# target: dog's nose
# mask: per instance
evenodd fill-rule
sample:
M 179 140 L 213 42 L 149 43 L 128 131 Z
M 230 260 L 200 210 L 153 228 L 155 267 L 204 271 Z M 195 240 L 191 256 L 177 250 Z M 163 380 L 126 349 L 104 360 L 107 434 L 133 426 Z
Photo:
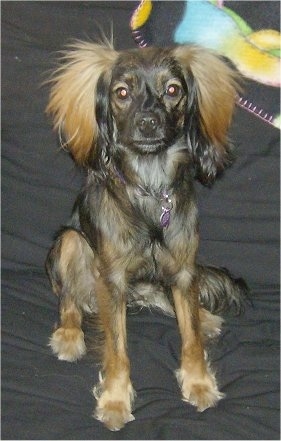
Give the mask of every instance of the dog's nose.
M 152 114 L 148 114 L 142 115 L 144 114 L 137 116 L 137 125 L 140 131 L 143 135 L 148 136 L 154 133 L 159 125 L 159 120 L 157 116 L 157 115 Z

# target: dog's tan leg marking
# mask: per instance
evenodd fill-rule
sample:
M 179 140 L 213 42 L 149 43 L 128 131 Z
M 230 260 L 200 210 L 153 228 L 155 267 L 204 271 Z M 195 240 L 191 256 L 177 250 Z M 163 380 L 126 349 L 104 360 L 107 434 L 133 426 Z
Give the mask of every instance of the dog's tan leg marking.
M 84 334 L 81 329 L 82 315 L 80 311 L 71 297 L 71 293 L 67 291 L 62 294 L 60 308 L 60 326 L 55 330 L 50 339 L 49 345 L 50 345 L 55 355 L 57 355 L 59 360 L 63 360 L 71 362 L 81 358 L 86 352 L 86 348 L 84 340 Z M 67 285 L 70 278 L 74 274 L 77 261 L 81 260 L 83 249 L 81 239 L 75 231 L 69 230 L 63 235 L 61 243 L 59 261 L 59 269 L 60 271 L 62 284 Z M 67 288 L 70 291 L 70 287 Z
M 51 346 L 52 350 L 59 360 L 63 360 L 71 362 L 81 358 L 86 352 L 86 348 L 84 340 L 84 334 L 81 329 L 82 315 L 73 302 L 70 302 L 66 305 L 61 307 L 60 314 L 60 327 L 54 331 L 50 339 L 49 345 Z
M 97 290 L 99 294 L 99 308 L 100 316 L 105 334 L 105 341 L 103 357 L 103 372 L 101 376 L 100 382 L 93 390 L 95 396 L 97 400 L 97 404 L 94 416 L 101 421 L 111 430 L 115 431 L 121 429 L 127 422 L 135 420 L 131 412 L 134 393 L 130 378 L 130 365 L 126 350 L 126 307 L 125 300 L 121 299 L 114 299 L 114 304 L 107 288 L 100 277 L 97 286 Z
M 172 287 L 177 318 L 182 340 L 181 367 L 176 373 L 177 378 L 182 390 L 183 400 L 187 401 L 197 407 L 197 411 L 203 411 L 208 408 L 216 405 L 217 401 L 223 396 L 218 390 L 215 378 L 204 358 L 204 351 L 200 336 L 199 319 L 199 312 L 197 302 L 193 304 L 193 300 L 187 300 L 179 288 Z

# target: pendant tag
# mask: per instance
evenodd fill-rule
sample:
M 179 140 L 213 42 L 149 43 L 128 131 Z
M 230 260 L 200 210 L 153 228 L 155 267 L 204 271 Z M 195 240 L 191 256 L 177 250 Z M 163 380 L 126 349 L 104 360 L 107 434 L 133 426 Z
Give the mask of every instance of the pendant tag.
M 170 209 L 164 209 L 161 215 L 160 219 L 160 223 L 163 228 L 168 227 L 170 222 Z
M 171 211 L 173 207 L 173 205 L 171 199 L 170 199 L 168 194 L 164 193 L 163 196 L 162 215 L 161 213 L 160 219 L 160 223 L 163 228 L 164 228 L 168 227 L 170 223 Z

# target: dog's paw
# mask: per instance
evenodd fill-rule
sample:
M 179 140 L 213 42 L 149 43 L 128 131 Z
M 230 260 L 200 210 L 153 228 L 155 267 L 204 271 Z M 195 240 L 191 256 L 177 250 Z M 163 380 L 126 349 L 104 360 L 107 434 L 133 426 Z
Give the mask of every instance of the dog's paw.
M 105 382 L 101 371 L 99 374 L 99 383 L 93 388 L 93 393 L 97 401 L 97 405 L 93 416 L 98 420 L 104 423 L 106 427 L 113 431 L 118 431 L 127 423 L 135 419 L 131 412 L 133 401 L 135 397 L 135 393 L 130 381 L 120 386 L 117 382 L 111 391 L 105 389 Z
M 181 369 L 176 372 L 176 376 L 180 385 L 183 397 L 183 401 L 188 402 L 196 407 L 199 412 L 202 412 L 208 408 L 216 406 L 217 402 L 224 397 L 224 394 L 219 391 L 216 382 L 214 375 L 210 373 L 206 373 L 203 378 L 194 378 L 185 371 Z
M 86 352 L 86 346 L 84 340 L 84 335 L 83 331 L 79 328 L 67 328 L 59 327 L 52 335 L 50 339 L 49 346 L 51 347 L 54 354 L 59 358 L 57 359 L 71 362 L 75 361 L 81 358 Z
M 108 400 L 102 404 L 98 404 L 94 414 L 94 417 L 98 420 L 104 423 L 106 427 L 112 431 L 117 431 L 124 427 L 125 424 L 135 419 L 131 412 L 131 409 L 127 407 L 123 401 L 112 401 Z
M 200 308 L 199 312 L 200 322 L 201 333 L 203 338 L 206 339 L 211 339 L 216 337 L 220 335 L 221 334 L 221 330 L 224 320 L 219 316 L 211 313 L 205 309 L 204 308 Z

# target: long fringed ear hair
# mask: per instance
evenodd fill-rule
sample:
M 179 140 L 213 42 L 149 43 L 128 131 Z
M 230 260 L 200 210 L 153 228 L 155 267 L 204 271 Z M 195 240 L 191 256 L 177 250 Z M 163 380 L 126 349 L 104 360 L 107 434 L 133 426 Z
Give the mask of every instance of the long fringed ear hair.
M 89 161 L 89 157 L 91 152 L 95 147 L 100 131 L 96 117 L 97 95 L 97 85 L 100 78 L 109 83 L 112 67 L 118 57 L 118 53 L 109 44 L 101 45 L 93 43 L 77 41 L 64 54 L 62 58 L 62 64 L 54 73 L 51 79 L 52 86 L 49 103 L 46 110 L 53 118 L 55 128 L 63 133 L 66 140 L 66 144 L 76 162 L 81 165 L 87 165 Z
M 189 114 L 187 114 L 188 139 L 196 167 L 197 177 L 203 184 L 211 184 L 219 172 L 223 170 L 225 166 L 231 162 L 231 149 L 228 142 L 227 134 L 234 110 L 237 91 L 239 87 L 237 82 L 238 74 L 216 55 L 211 52 L 199 47 L 190 45 L 192 46 L 178 46 L 175 50 L 175 56 L 185 73 L 187 78 L 192 77 L 195 97 L 194 102 L 195 108 L 189 110 Z

